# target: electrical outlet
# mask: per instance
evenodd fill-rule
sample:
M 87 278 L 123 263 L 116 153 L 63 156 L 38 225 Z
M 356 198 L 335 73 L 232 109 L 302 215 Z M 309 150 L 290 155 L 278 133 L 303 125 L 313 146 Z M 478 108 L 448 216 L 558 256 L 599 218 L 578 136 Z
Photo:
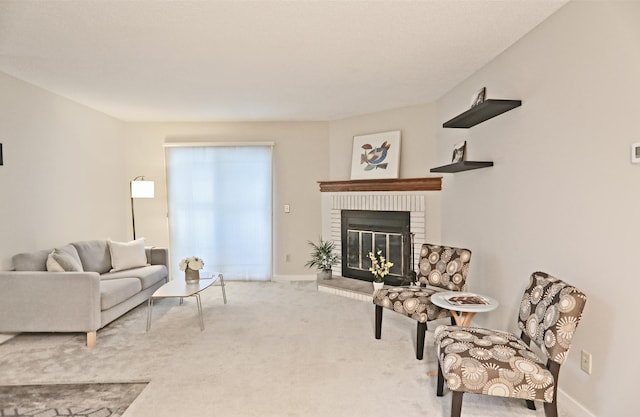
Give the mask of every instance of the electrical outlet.
M 585 373 L 590 374 L 592 373 L 592 355 L 588 352 L 582 349 L 581 354 L 581 368 Z

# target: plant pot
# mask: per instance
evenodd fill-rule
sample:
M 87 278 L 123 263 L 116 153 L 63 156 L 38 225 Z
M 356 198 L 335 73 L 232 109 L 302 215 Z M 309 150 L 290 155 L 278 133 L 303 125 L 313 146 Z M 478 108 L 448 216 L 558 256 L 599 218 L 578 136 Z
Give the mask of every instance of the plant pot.
M 384 284 L 384 282 L 375 282 L 374 280 L 373 284 L 374 292 L 378 290 L 383 288 Z
M 332 279 L 332 270 L 319 270 L 317 273 L 317 279 L 320 280 L 327 280 Z
M 188 267 L 185 271 L 185 281 L 188 283 L 192 283 L 197 282 L 201 279 L 200 278 L 199 270 L 193 270 L 189 268 Z

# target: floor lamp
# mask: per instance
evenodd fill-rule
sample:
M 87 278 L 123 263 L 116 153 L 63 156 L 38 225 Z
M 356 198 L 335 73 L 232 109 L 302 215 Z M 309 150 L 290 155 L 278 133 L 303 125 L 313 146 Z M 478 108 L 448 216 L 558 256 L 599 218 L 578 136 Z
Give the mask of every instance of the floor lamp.
M 154 198 L 154 181 L 149 181 L 145 180 L 143 176 L 138 176 L 133 179 L 130 184 L 131 208 L 132 217 L 133 239 L 136 239 L 135 219 L 134 206 L 134 199 L 139 198 Z

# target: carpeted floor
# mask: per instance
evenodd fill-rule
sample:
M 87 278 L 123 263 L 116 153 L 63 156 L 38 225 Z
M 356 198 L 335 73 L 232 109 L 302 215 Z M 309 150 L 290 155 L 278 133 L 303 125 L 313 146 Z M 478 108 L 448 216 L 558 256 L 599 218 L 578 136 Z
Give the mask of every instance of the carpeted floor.
M 150 382 L 124 413 L 122 417 L 170 417 L 191 415 L 201 417 L 310 417 L 366 415 L 372 417 L 396 415 L 437 417 L 449 415 L 451 396 L 435 397 L 435 379 L 426 373 L 436 368 L 432 330 L 427 335 L 425 361 L 415 360 L 415 323 L 397 314 L 385 314 L 381 340 L 374 340 L 374 306 L 369 303 L 317 291 L 315 282 L 232 282 L 227 285 L 228 305 L 223 305 L 220 287 L 212 287 L 202 293 L 206 329 L 199 331 L 195 301 L 188 298 L 182 306 L 175 299 L 162 299 L 155 303 L 152 330 L 146 333 L 146 306 L 140 306 L 98 332 L 97 347 L 91 350 L 84 347 L 84 334 L 22 334 L 0 345 L 0 385 L 59 384 L 68 383 Z M 543 410 L 529 411 L 521 401 L 483 396 L 466 395 L 462 411 L 465 417 L 496 416 L 544 416 Z

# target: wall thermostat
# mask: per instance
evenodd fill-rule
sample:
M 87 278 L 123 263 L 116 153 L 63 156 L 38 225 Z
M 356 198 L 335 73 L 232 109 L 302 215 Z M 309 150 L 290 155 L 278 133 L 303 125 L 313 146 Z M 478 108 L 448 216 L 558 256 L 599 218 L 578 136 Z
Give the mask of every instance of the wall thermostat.
M 631 145 L 631 162 L 634 163 L 640 163 L 640 142 Z

